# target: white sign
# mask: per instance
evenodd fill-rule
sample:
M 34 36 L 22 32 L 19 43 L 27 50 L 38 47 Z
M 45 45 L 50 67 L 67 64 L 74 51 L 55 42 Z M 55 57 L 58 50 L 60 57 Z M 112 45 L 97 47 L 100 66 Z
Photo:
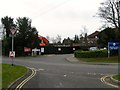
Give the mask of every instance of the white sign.
M 41 52 L 44 53 L 44 48 L 41 48 Z
M 15 51 L 10 51 L 9 53 L 9 57 L 15 57 Z
M 40 49 L 35 49 L 37 48 L 31 50 L 33 51 L 37 52 L 35 51 L 40 51 Z

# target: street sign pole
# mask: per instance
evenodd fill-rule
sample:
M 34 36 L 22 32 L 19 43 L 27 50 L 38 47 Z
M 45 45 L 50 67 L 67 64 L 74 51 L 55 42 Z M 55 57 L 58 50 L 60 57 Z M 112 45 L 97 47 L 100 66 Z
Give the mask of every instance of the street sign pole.
M 109 45 L 109 41 L 108 43 L 108 59 L 110 56 L 110 52 Z
M 12 43 L 12 54 L 14 51 L 14 37 L 16 33 L 16 31 L 17 31 L 15 26 L 12 26 L 10 30 L 11 31 Z M 11 57 L 12 61 L 12 67 L 14 64 L 13 58 L 15 57 Z
M 120 54 L 120 44 L 119 42 L 118 53 L 118 62 L 119 64 Z
M 14 36 L 12 34 L 12 51 L 13 53 L 14 45 Z M 13 61 L 13 56 L 12 59 L 12 67 L 13 65 L 14 62 Z

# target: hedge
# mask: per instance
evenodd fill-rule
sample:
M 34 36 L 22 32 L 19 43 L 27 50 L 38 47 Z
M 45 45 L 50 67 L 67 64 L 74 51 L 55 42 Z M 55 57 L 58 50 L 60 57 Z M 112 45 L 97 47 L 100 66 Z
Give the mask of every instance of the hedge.
M 88 58 L 101 57 L 107 57 L 107 50 L 102 50 L 88 51 L 82 51 L 78 50 L 80 51 L 75 51 L 74 54 L 75 57 L 80 58 Z

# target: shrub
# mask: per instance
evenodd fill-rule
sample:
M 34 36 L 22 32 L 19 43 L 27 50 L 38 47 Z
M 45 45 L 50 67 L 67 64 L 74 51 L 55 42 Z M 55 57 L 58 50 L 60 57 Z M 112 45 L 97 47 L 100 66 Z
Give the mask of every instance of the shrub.
M 74 56 L 78 58 L 88 58 L 101 57 L 107 57 L 107 50 L 96 50 L 94 51 L 76 51 L 74 52 Z

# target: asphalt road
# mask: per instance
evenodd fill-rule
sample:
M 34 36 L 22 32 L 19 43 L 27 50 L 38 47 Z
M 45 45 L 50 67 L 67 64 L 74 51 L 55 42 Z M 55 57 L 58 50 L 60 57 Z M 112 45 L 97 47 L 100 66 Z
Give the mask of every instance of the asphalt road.
M 22 87 L 25 88 L 114 88 L 111 86 L 109 86 L 101 82 L 100 78 L 105 75 L 117 74 L 118 72 L 118 65 L 98 65 L 88 64 L 77 62 L 70 62 L 66 60 L 67 57 L 71 57 L 72 55 L 68 54 L 70 55 L 50 55 L 35 57 L 27 57 L 17 58 L 14 60 L 14 64 L 19 65 L 27 66 L 28 67 L 33 68 L 38 71 L 37 72 L 35 76 L 28 82 Z M 11 61 L 9 58 L 3 57 L 2 59 L 3 63 L 11 63 Z

